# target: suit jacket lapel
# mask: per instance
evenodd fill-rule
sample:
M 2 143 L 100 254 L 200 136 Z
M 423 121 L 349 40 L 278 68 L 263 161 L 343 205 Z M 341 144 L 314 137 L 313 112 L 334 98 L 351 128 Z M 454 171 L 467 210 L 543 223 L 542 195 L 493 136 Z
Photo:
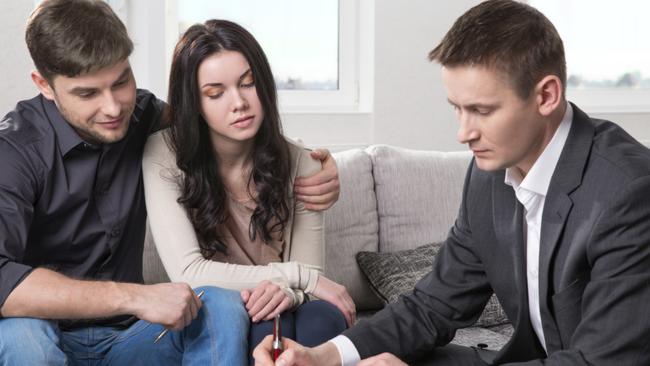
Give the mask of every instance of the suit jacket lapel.
M 496 237 L 500 246 L 507 246 L 507 251 L 510 255 L 510 260 L 514 265 L 514 277 L 517 283 L 517 290 L 520 295 L 526 293 L 526 284 L 523 233 L 523 207 L 517 200 L 511 187 L 504 184 L 504 172 L 500 172 L 494 176 L 493 193 L 493 223 Z
M 507 346 L 502 348 L 501 352 L 497 355 L 498 363 L 509 362 L 526 359 L 531 357 L 530 351 L 532 346 L 541 358 L 544 352 L 535 335 L 531 325 L 528 308 L 527 285 L 523 219 L 524 221 L 524 209 L 517 199 L 512 188 L 504 183 L 504 172 L 496 174 L 493 183 L 493 223 L 498 245 L 506 247 L 509 254 L 509 259 L 513 264 L 514 271 L 513 276 L 516 282 L 517 294 L 512 294 L 516 299 L 518 306 L 517 318 L 513 323 L 516 327 L 513 335 Z
M 553 257 L 561 240 L 561 235 L 563 231 L 573 204 L 570 195 L 581 183 L 584 169 L 589 155 L 594 133 L 594 129 L 589 119 L 583 112 L 573 105 L 574 116 L 571 128 L 564 147 L 550 183 L 545 202 L 540 237 L 539 279 L 540 307 L 545 338 L 548 353 L 562 348 L 557 327 L 549 307 L 553 290 L 553 275 L 552 270 L 563 270 L 552 267 Z
M 549 306 L 553 294 L 552 287 L 553 275 L 551 272 L 551 260 L 556 250 L 569 213 L 573 203 L 567 194 L 558 193 L 552 196 L 547 196 L 545 204 L 540 237 L 539 279 L 540 312 L 542 319 L 542 323 L 547 350 L 550 355 L 551 351 L 562 349 L 561 345 L 560 338 L 554 317 L 550 311 Z
M 510 257 L 509 259 L 513 265 L 514 271 L 513 276 L 516 282 L 518 303 L 520 304 L 517 319 L 519 324 L 529 323 L 526 277 L 525 254 L 523 216 L 524 209 L 517 199 L 512 188 L 503 183 L 503 173 L 495 175 L 495 181 L 493 185 L 493 215 L 495 234 L 497 238 L 499 245 L 506 247 Z

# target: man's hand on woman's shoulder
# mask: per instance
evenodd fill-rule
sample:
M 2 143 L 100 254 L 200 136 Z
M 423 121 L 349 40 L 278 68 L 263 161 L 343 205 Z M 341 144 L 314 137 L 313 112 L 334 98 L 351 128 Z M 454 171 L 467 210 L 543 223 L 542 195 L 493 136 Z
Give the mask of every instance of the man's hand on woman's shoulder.
M 338 199 L 340 192 L 340 186 L 337 166 L 335 161 L 330 152 L 326 149 L 317 149 L 311 152 L 312 158 L 320 160 L 322 165 L 322 169 L 314 175 L 307 177 L 298 177 L 295 182 L 294 187 L 296 198 L 304 203 L 306 208 L 313 211 L 322 211 L 331 207 Z

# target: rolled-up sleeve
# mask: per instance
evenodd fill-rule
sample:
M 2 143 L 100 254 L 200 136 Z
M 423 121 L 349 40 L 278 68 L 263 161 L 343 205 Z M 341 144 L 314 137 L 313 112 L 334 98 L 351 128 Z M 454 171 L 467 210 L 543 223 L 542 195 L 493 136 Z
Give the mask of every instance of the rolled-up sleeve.
M 20 263 L 23 259 L 28 238 L 29 229 L 33 216 L 33 203 L 36 197 L 35 193 L 34 166 L 27 161 L 11 144 L 0 136 L 0 279 L 0 307 L 2 306 L 11 292 L 31 271 L 33 267 Z

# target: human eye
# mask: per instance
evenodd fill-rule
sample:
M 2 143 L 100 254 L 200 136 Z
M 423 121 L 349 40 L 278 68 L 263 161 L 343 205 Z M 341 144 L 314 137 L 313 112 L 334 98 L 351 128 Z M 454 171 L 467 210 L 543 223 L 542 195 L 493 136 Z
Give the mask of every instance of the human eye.
M 255 82 L 254 79 L 250 73 L 242 80 L 241 84 L 241 87 L 248 88 L 255 86 Z
M 473 110 L 474 113 L 479 115 L 482 116 L 488 116 L 492 113 L 492 109 L 491 108 L 479 107 L 475 107 Z
M 223 89 L 221 88 L 210 88 L 203 91 L 203 95 L 204 95 L 210 99 L 220 99 L 223 94 Z
M 93 90 L 90 90 L 86 91 L 81 91 L 76 93 L 79 98 L 84 99 L 90 99 L 96 95 L 97 93 L 97 92 Z
M 210 99 L 218 99 L 225 93 L 221 92 L 219 92 L 215 93 L 207 94 L 207 97 Z
M 129 81 L 128 78 L 123 79 L 116 82 L 113 86 L 115 88 L 119 88 L 126 85 L 128 82 Z

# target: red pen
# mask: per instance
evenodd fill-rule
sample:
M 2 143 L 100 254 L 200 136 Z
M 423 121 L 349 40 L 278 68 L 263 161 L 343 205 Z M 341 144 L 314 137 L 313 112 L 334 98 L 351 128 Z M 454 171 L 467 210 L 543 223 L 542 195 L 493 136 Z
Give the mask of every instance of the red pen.
M 281 327 L 280 316 L 279 314 L 274 317 L 273 337 L 272 350 L 272 357 L 273 361 L 277 360 L 277 359 L 283 351 L 283 347 L 281 339 Z

